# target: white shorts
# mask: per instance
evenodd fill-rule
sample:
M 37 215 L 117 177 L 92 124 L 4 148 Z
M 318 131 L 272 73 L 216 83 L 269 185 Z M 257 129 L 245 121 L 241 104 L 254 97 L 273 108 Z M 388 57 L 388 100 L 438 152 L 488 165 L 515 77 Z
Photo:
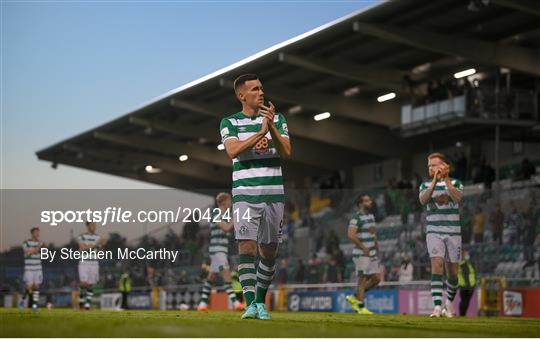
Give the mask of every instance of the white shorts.
M 99 280 L 99 265 L 97 264 L 92 264 L 80 263 L 78 267 L 79 274 L 79 278 L 80 282 L 86 283 L 92 285 L 96 284 Z
M 261 244 L 277 243 L 281 242 L 283 222 L 284 204 L 283 202 L 253 204 L 245 202 L 237 202 L 233 204 L 234 216 L 234 220 L 235 236 L 237 240 L 254 240 Z
M 39 285 L 42 283 L 43 279 L 43 275 L 42 270 L 25 270 L 23 275 L 23 279 L 26 285 Z
M 445 261 L 453 263 L 459 263 L 461 258 L 461 235 L 448 235 L 432 233 L 428 233 L 426 236 L 427 247 L 430 258 L 437 257 L 441 257 L 445 259 Z
M 379 261 L 378 257 L 370 257 L 360 256 L 362 257 L 353 258 L 356 268 L 357 271 L 359 276 L 362 275 L 369 275 L 376 274 L 380 272 L 379 267 Z
M 229 269 L 229 266 L 227 254 L 222 252 L 218 252 L 210 256 L 211 263 L 210 266 L 210 272 L 217 273 L 221 272 L 224 269 Z

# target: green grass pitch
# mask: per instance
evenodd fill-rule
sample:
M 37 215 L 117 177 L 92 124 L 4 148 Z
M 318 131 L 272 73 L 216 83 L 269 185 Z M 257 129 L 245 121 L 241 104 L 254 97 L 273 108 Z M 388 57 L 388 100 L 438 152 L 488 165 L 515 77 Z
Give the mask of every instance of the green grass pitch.
M 236 337 L 419 337 L 540 337 L 540 319 L 506 318 L 448 318 L 432 319 L 423 316 L 401 315 L 383 315 L 363 316 L 354 314 L 271 312 L 272 320 L 268 321 L 254 320 L 240 320 L 240 313 L 226 312 L 198 313 L 194 311 L 126 311 L 122 312 L 93 310 L 84 312 L 65 309 L 42 309 L 35 313 L 30 310 L 23 310 L 1 308 L 0 313 L 1 337 Z

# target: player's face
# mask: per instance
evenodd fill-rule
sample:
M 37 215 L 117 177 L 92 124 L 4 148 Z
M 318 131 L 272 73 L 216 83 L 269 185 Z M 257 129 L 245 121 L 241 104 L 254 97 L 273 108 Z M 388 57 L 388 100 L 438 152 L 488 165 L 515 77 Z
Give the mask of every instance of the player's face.
M 239 92 L 239 99 L 249 107 L 256 109 L 260 107 L 260 106 L 264 104 L 264 93 L 262 85 L 259 80 L 250 80 L 245 82 L 243 86 L 240 87 Z
M 372 197 L 367 196 L 363 196 L 362 199 L 361 203 L 362 207 L 368 210 L 372 207 L 373 202 L 371 198 Z
M 94 233 L 96 228 L 96 224 L 92 222 L 87 225 L 87 229 L 89 233 Z
M 34 239 L 39 239 L 40 235 L 40 230 L 38 229 L 36 230 L 34 230 L 31 234 Z
M 429 176 L 432 177 L 434 176 L 437 169 L 442 169 L 444 163 L 441 159 L 437 157 L 433 157 L 433 158 L 428 159 L 428 164 Z

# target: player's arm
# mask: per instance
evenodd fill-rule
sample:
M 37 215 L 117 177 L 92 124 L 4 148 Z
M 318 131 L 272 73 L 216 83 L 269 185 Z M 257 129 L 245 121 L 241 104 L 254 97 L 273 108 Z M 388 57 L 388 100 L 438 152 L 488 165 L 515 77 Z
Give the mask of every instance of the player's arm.
M 23 251 L 26 256 L 32 255 L 36 253 L 40 252 L 40 248 L 36 248 L 28 247 L 26 243 L 23 243 Z
M 356 236 L 357 232 L 357 226 L 355 225 L 350 225 L 348 229 L 348 237 L 356 246 L 357 247 L 363 251 L 365 256 L 369 255 L 369 250 L 361 240 Z
M 91 249 L 92 247 L 91 245 L 87 244 L 84 242 L 83 241 L 82 235 L 81 235 L 78 240 L 79 250 L 83 251 Z
M 452 199 L 455 203 L 460 203 L 460 202 L 462 198 L 462 189 L 463 189 L 462 185 L 460 181 L 456 181 L 456 185 L 453 184 L 452 181 L 449 176 L 449 170 L 442 172 L 446 174 L 445 175 L 444 180 L 449 192 Z
M 419 196 L 419 200 L 422 205 L 426 205 L 431 197 L 435 188 L 438 178 L 440 171 L 441 170 L 437 169 L 434 174 L 433 179 L 430 185 L 425 189 L 420 191 Z
M 379 247 L 378 240 L 376 233 L 376 229 L 374 226 L 369 228 L 369 232 L 373 235 L 374 239 L 374 246 L 377 252 L 378 255 L 379 251 Z
M 287 159 L 291 159 L 292 149 L 290 142 L 288 133 L 287 126 L 285 119 L 282 115 L 279 116 L 278 127 L 274 124 L 275 108 L 273 104 L 269 101 L 269 107 L 263 105 L 261 108 L 260 113 L 263 116 L 269 121 L 269 130 L 275 147 L 279 154 L 281 158 Z
M 93 247 L 92 246 L 82 242 L 79 242 L 79 250 L 84 251 L 89 249 Z
M 220 128 L 222 139 L 223 144 L 228 155 L 232 159 L 236 158 L 240 154 L 246 150 L 253 148 L 259 141 L 261 139 L 265 136 L 268 131 L 268 123 L 263 119 L 261 130 L 246 140 L 240 141 L 237 136 L 236 126 L 233 126 L 228 119 L 223 119 Z

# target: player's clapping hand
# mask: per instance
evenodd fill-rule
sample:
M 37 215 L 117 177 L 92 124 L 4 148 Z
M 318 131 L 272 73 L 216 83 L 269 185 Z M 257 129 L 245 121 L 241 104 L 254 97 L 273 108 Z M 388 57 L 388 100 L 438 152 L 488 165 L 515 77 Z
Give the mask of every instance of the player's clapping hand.
M 265 136 L 269 129 L 269 122 L 267 118 L 263 119 L 261 129 L 259 132 L 261 134 Z
M 275 112 L 275 106 L 270 102 L 269 101 L 269 106 L 265 106 L 264 104 L 260 106 L 260 111 L 259 111 L 262 116 L 266 118 L 271 122 L 275 121 L 274 120 Z
M 440 180 L 441 170 L 440 168 L 436 168 L 434 173 L 432 183 L 433 185 L 436 184 L 437 181 Z
M 442 164 L 441 167 L 441 179 L 445 179 L 449 177 L 450 168 L 449 165 L 445 164 Z

